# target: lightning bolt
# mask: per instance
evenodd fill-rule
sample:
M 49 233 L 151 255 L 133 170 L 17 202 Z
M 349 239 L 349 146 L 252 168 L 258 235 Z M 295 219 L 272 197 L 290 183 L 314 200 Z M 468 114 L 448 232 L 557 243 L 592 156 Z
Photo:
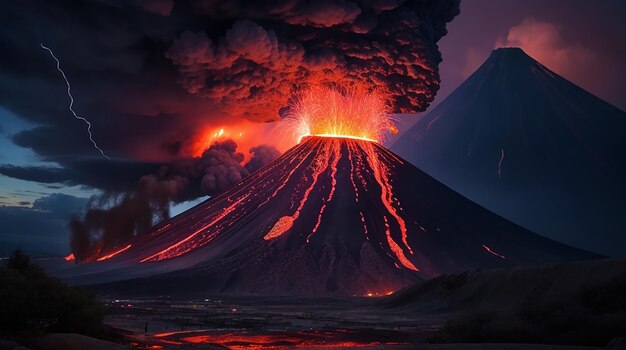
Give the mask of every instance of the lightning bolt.
M 70 99 L 69 109 L 75 118 L 83 121 L 87 126 L 87 131 L 89 135 L 89 138 L 94 147 L 99 151 L 102 156 L 108 160 L 110 160 L 110 157 L 106 155 L 103 151 L 97 144 L 93 137 L 91 130 L 91 123 L 85 118 L 79 115 L 74 111 L 73 107 L 74 103 L 74 99 L 71 93 L 71 87 L 68 79 L 66 75 L 60 66 L 60 62 L 51 49 L 40 43 L 41 48 L 49 52 L 52 57 L 56 62 L 56 67 L 63 77 L 66 83 L 67 87 L 67 93 Z
M 505 149 L 501 148 L 501 155 L 500 159 L 498 163 L 498 176 L 501 180 L 502 176 L 502 163 L 504 159 L 505 155 L 504 150 Z

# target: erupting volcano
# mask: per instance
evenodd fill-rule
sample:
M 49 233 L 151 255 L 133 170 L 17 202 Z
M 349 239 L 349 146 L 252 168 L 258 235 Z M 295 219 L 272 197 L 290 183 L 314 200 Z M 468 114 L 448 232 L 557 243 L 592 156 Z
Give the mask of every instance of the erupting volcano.
M 385 116 L 384 105 L 374 93 L 352 95 L 329 89 L 321 100 L 306 94 L 296 105 L 289 117 L 293 132 L 303 132 L 300 143 L 277 159 L 223 193 L 161 224 L 150 233 L 140 236 L 84 267 L 106 264 L 108 272 L 88 276 L 80 273 L 80 283 L 98 283 L 135 278 L 113 285 L 116 292 L 130 289 L 144 293 L 180 294 L 241 293 L 337 295 L 377 295 L 389 293 L 419 280 L 462 269 L 506 266 L 588 258 L 592 255 L 547 240 L 509 222 L 465 199 L 389 151 L 377 142 L 393 125 Z M 374 122 L 358 128 L 361 113 Z

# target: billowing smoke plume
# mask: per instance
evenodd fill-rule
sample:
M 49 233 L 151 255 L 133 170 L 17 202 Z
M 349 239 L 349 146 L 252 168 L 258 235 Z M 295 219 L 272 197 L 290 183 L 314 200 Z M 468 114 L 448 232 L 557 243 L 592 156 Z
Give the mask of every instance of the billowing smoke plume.
M 91 200 L 83 217 L 72 219 L 69 224 L 71 235 L 70 239 L 71 249 L 77 260 L 90 260 L 102 255 L 129 240 L 136 235 L 146 231 L 160 221 L 169 217 L 169 207 L 172 202 L 181 202 L 207 195 L 212 196 L 228 188 L 278 156 L 279 152 L 271 146 L 261 145 L 250 149 L 251 159 L 243 165 L 244 155 L 237 151 L 237 145 L 232 139 L 221 142 L 216 142 L 205 151 L 201 157 L 182 159 L 163 166 L 156 174 L 149 174 L 141 177 L 134 191 L 122 193 L 109 192 Z
M 253 156 L 249 162 L 244 167 L 251 173 L 256 171 L 266 164 L 267 164 L 280 155 L 280 153 L 272 146 L 264 145 L 260 145 L 250 149 L 250 152 Z
M 213 19 L 221 29 L 183 32 L 166 53 L 166 57 L 176 64 L 180 72 L 180 84 L 190 92 L 217 101 L 233 114 L 243 115 L 252 120 L 265 121 L 278 120 L 278 110 L 284 106 L 292 93 L 309 85 L 334 84 L 374 87 L 387 96 L 394 112 L 412 112 L 423 111 L 433 99 L 439 87 L 438 63 L 442 60 L 436 43 L 446 33 L 445 24 L 459 13 L 459 0 L 400 1 L 342 0 L 313 1 L 303 0 L 289 0 L 277 2 L 268 0 L 251 2 L 240 0 L 228 1 L 204 0 L 198 6 L 203 14 Z

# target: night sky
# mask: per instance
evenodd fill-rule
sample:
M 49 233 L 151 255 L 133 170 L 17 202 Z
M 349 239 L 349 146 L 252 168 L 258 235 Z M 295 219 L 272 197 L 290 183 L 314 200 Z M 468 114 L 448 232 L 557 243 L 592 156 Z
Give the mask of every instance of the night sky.
M 260 1 L 244 7 L 244 1 L 217 2 L 208 0 L 194 5 L 185 1 L 155 0 L 116 1 L 102 0 L 82 3 L 30 1 L 0 4 L 0 158 L 0 254 L 20 246 L 32 253 L 63 254 L 68 251 L 68 219 L 88 206 L 94 207 L 118 198 L 158 198 L 162 211 L 174 205 L 173 214 L 231 185 L 293 145 L 297 141 L 274 130 L 293 85 L 338 82 L 375 84 L 386 93 L 396 113 L 401 113 L 399 125 L 401 132 L 455 89 L 486 59 L 494 47 L 518 46 L 547 67 L 622 110 L 626 109 L 626 30 L 624 1 L 542 0 L 463 0 L 457 16 L 455 0 L 433 1 L 426 11 L 413 11 L 392 1 L 351 2 L 330 0 L 326 6 L 300 1 Z M 85 124 L 70 114 L 65 84 L 50 54 L 40 47 L 40 43 L 52 48 L 71 84 L 77 113 L 92 122 L 93 138 L 110 160 L 103 158 L 89 140 Z M 429 25 L 411 27 L 412 20 Z M 412 50 L 395 50 L 410 43 Z M 367 46 L 368 40 L 380 43 Z

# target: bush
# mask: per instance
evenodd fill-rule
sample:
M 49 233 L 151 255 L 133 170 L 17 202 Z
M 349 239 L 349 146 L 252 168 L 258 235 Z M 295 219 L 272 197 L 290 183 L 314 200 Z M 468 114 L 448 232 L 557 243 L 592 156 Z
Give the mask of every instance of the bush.
M 29 258 L 17 250 L 4 266 L 0 267 L 0 330 L 14 334 L 26 332 L 67 332 L 94 335 L 101 332 L 104 313 L 104 307 L 98 303 L 93 295 L 79 288 L 71 287 L 48 275 L 39 267 L 31 262 Z

